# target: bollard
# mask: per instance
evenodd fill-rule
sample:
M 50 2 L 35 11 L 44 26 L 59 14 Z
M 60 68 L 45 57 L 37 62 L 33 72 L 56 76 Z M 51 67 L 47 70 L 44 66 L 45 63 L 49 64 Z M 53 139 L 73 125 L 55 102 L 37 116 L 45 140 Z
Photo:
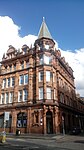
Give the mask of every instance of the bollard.
M 6 133 L 3 131 L 0 135 L 0 141 L 1 143 L 5 143 L 6 141 Z

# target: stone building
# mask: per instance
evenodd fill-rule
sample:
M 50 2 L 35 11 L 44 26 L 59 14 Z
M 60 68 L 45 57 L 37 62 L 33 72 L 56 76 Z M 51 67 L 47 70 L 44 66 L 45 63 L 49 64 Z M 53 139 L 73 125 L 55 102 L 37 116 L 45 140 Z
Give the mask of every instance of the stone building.
M 52 37 L 44 20 L 43 21 L 39 31 L 38 37 L 34 44 L 34 46 L 29 48 L 26 44 L 22 46 L 21 50 L 16 50 L 11 44 L 6 54 L 4 54 L 1 62 L 0 77 L 0 131 L 3 131 L 4 125 L 6 132 L 16 133 L 17 128 L 23 133 L 40 133 L 44 134 L 57 133 L 67 133 L 71 130 L 73 126 L 80 127 L 83 131 L 84 121 L 84 104 L 80 103 L 76 97 L 74 81 L 73 71 L 71 67 L 66 63 L 65 58 L 61 56 L 61 52 L 55 48 L 55 43 Z M 5 112 L 9 112 L 9 119 L 4 121 L 4 116 Z

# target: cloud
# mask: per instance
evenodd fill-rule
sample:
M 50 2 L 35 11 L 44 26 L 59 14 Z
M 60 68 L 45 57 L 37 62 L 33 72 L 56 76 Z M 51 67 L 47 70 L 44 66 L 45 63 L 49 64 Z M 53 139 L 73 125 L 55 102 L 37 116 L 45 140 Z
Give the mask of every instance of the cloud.
M 22 47 L 22 45 L 27 44 L 29 46 L 34 43 L 34 42 L 37 38 L 37 36 L 31 35 L 27 35 L 23 37 L 20 36 L 19 32 L 21 29 L 21 27 L 20 27 L 14 23 L 14 22 L 11 17 L 5 16 L 0 16 L 0 62 L 2 58 L 4 51 L 6 54 L 9 45 L 12 45 L 17 49 Z M 80 94 L 82 96 L 84 96 L 84 67 L 84 48 L 76 50 L 73 52 L 69 50 L 63 51 L 65 50 L 61 50 L 62 56 L 64 56 L 66 60 L 72 68 L 74 71 L 75 83 L 77 90 Z M 56 46 L 57 50 L 58 48 L 58 44 L 55 40 Z
M 62 55 L 64 56 L 66 60 L 72 68 L 74 72 L 75 82 L 76 88 L 78 93 L 82 96 L 84 96 L 84 83 L 83 85 L 84 79 L 84 57 L 83 59 L 84 55 L 84 48 L 80 48 L 82 49 L 75 50 L 74 52 L 67 50 L 68 51 L 61 50 Z
M 3 16 L 5 17 L 0 16 L 0 60 L 2 59 L 3 53 L 7 51 L 9 45 L 13 45 L 16 49 L 21 48 L 23 44 L 27 44 L 29 47 L 32 43 L 33 44 L 37 37 L 33 35 L 29 35 L 22 37 L 20 36 L 19 32 L 21 29 L 21 27 L 20 27 L 13 22 L 12 18 L 11 18 L 7 16 Z

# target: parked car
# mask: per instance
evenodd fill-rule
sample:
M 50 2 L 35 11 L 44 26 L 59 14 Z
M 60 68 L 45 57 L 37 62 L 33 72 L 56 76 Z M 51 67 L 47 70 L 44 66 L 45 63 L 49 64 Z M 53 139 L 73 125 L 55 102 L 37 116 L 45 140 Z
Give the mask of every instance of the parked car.
M 71 134 L 76 135 L 80 134 L 81 133 L 81 129 L 78 127 L 73 127 L 71 131 Z

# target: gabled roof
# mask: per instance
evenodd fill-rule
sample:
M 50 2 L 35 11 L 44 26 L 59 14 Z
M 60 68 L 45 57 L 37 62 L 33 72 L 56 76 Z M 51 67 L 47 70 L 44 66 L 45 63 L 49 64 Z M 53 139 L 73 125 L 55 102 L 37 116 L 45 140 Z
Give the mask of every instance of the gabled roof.
M 52 37 L 45 22 L 45 20 L 43 16 L 43 21 L 40 28 L 38 36 L 38 39 L 43 38 L 43 37 L 46 38 L 52 39 Z

